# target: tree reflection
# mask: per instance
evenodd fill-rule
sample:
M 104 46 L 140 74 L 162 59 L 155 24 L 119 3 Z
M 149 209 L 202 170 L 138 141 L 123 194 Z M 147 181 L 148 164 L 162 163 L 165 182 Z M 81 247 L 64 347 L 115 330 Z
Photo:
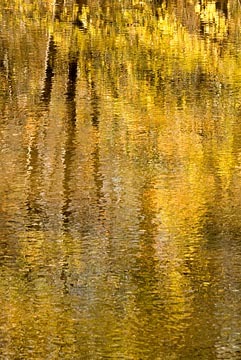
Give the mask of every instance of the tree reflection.
M 0 186 L 1 263 L 0 290 L 3 301 L 1 330 L 4 344 L 3 357 L 44 358 L 50 353 L 59 358 L 117 358 L 134 359 L 165 358 L 179 359 L 221 357 L 229 352 L 234 358 L 239 353 L 240 301 L 240 162 L 241 137 L 240 124 L 240 19 L 230 2 L 179 3 L 170 1 L 56 1 L 53 7 L 49 1 L 34 2 L 14 1 L 10 4 L 5 0 L 0 3 L 0 77 L 4 88 L 0 92 L 1 119 L 0 144 L 2 180 Z
M 45 105 L 47 108 L 49 104 L 51 99 L 51 95 L 53 79 L 54 73 L 55 61 L 57 53 L 57 48 L 54 40 L 54 36 L 52 34 L 49 39 L 48 47 L 47 50 L 47 54 L 46 67 L 45 74 L 44 85 L 41 96 L 41 100 Z
M 68 224 L 71 213 L 70 207 L 71 205 L 71 188 L 70 186 L 72 174 L 71 172 L 72 166 L 72 162 L 75 155 L 75 148 L 76 144 L 75 142 L 76 122 L 76 88 L 77 84 L 78 64 L 78 60 L 79 56 L 78 52 L 69 54 L 68 72 L 68 77 L 66 99 L 67 110 L 66 127 L 66 139 L 64 161 L 64 198 L 63 215 L 65 224 Z

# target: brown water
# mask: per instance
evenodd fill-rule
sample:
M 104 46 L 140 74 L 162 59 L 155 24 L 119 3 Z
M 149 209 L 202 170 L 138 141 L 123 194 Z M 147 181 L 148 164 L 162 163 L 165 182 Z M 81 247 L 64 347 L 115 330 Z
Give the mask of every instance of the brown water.
M 54 1 L 2 0 L 0 6 L 0 225 L 0 359 L 67 359 L 82 360 L 109 359 L 142 360 L 241 359 L 241 29 L 241 9 L 239 1 L 164 2 L 158 1 Z

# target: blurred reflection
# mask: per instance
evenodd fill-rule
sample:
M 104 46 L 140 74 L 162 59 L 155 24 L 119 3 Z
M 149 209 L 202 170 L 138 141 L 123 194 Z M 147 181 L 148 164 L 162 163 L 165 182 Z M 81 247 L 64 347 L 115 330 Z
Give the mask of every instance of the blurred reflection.
M 240 19 L 236 4 L 226 1 L 177 4 L 169 1 L 55 1 L 53 5 L 47 1 L 28 3 L 17 0 L 10 4 L 4 0 L 0 5 L 0 77 L 2 85 L 0 92 L 0 160 L 1 180 L 0 229 L 0 291 L 2 306 L 0 312 L 1 358 L 102 359 L 239 359 L 241 348 L 239 333 L 241 322 L 240 241 L 241 178 L 240 85 Z

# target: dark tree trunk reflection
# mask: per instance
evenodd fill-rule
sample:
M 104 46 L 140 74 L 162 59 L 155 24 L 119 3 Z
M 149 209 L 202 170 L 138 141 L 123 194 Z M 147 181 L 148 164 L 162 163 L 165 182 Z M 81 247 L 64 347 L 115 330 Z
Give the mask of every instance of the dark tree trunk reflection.
M 71 176 L 72 163 L 75 152 L 75 144 L 76 122 L 76 88 L 78 68 L 78 57 L 79 55 L 78 52 L 69 56 L 68 73 L 68 78 L 66 98 L 67 110 L 67 117 L 66 121 L 67 129 L 67 134 L 65 150 L 64 163 L 64 205 L 62 211 L 64 220 L 64 224 L 67 225 L 71 214 L 70 206 L 71 202 L 71 190 L 70 186 Z
M 44 85 L 41 96 L 41 100 L 46 106 L 47 107 L 49 105 L 51 97 L 52 86 L 54 73 L 54 67 L 56 55 L 57 51 L 55 42 L 53 36 L 50 36 L 47 52 L 47 57 L 45 75 Z

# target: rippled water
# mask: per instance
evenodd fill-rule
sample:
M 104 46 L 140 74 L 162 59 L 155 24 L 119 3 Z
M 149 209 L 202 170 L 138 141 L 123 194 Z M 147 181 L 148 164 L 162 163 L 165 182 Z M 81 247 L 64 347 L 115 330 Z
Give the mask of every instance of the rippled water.
M 54 1 L 2 1 L 0 5 L 0 172 L 0 266 L 0 359 L 125 359 L 136 360 L 241 359 L 241 134 L 240 119 L 241 73 L 240 30 L 241 10 L 239 2 L 215 1 L 182 3 L 154 1 Z

